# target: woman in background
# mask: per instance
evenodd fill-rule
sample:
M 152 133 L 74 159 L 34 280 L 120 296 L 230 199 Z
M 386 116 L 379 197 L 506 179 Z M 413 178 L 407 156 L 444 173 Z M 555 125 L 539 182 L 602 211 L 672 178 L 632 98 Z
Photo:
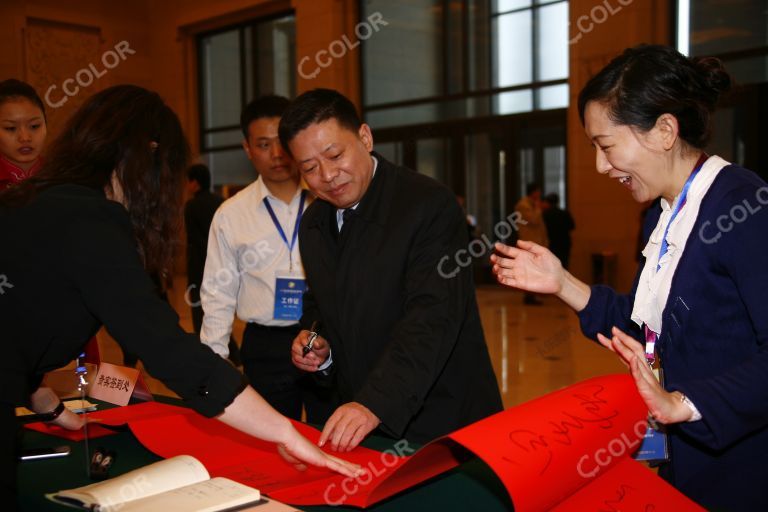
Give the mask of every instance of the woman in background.
M 190 407 L 260 439 L 275 442 L 286 459 L 302 469 L 305 463 L 325 467 L 353 477 L 360 468 L 324 453 L 298 433 L 289 420 L 275 411 L 250 387 L 238 371 L 178 325 L 178 316 L 155 292 L 150 274 L 163 275 L 171 268 L 171 258 L 178 230 L 188 149 L 177 117 L 156 93 L 134 86 L 114 86 L 93 96 L 78 110 L 49 149 L 45 163 L 37 174 L 0 194 L 0 231 L 4 237 L 0 260 L 0 269 L 5 287 L 0 295 L 0 323 L 3 327 L 3 353 L 0 363 L 0 449 L 3 492 L 13 494 L 15 487 L 14 465 L 16 448 L 14 406 L 30 403 L 32 409 L 65 428 L 79 428 L 83 420 L 37 391 L 43 374 L 70 362 L 103 324 L 123 349 L 139 355 L 148 371 L 183 398 Z
M 717 59 L 688 59 L 669 47 L 641 46 L 627 50 L 591 79 L 580 93 L 578 108 L 588 139 L 595 148 L 597 171 L 620 182 L 639 203 L 662 198 L 646 217 L 644 257 L 631 294 L 621 296 L 607 286 L 588 286 L 566 271 L 548 249 L 522 240 L 516 248 L 497 244 L 498 255 L 493 255 L 494 271 L 502 284 L 541 293 L 553 293 L 577 312 L 584 334 L 617 353 L 628 366 L 651 415 L 667 427 L 670 444 L 670 462 L 662 466 L 659 473 L 689 497 L 708 508 L 735 510 L 768 510 L 768 466 L 763 459 L 768 452 L 768 301 L 768 268 L 763 259 L 768 250 L 768 185 L 754 173 L 703 152 L 710 130 L 710 117 L 720 94 L 730 88 L 730 78 Z M 655 379 L 649 365 L 658 357 L 664 372 L 664 386 Z
M 31 86 L 16 79 L 9 79 L 0 82 L 0 191 L 34 174 L 41 166 L 41 153 L 47 133 L 44 104 Z

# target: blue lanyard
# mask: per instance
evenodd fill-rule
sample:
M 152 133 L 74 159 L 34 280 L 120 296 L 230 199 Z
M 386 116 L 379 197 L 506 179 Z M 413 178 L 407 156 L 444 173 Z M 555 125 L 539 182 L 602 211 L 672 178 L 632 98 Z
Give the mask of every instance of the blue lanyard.
M 687 201 L 687 193 L 694 179 L 708 158 L 706 154 L 702 153 L 693 170 L 686 181 L 677 204 L 665 229 L 664 235 L 661 244 L 657 266 L 657 271 L 661 268 L 660 262 L 662 257 L 668 252 L 668 246 L 667 237 L 670 226 Z M 655 361 L 655 343 L 658 339 L 659 334 L 651 330 L 647 325 L 643 325 L 646 341 L 645 348 L 646 360 L 652 368 Z
M 266 208 L 273 222 L 279 233 L 289 250 L 289 257 L 291 269 L 292 271 L 292 251 L 298 236 L 300 222 L 303 214 L 305 200 L 307 194 L 307 190 L 302 190 L 298 213 L 297 214 L 291 241 L 289 242 L 286 235 L 273 210 L 267 197 L 265 196 L 263 200 Z
M 665 229 L 664 235 L 661 244 L 657 266 L 657 272 L 660 268 L 660 263 L 663 256 L 667 253 L 668 249 L 667 235 L 671 225 L 675 218 L 685 205 L 688 191 L 693 181 L 707 159 L 707 155 L 703 153 L 700 157 L 684 186 L 679 200 Z

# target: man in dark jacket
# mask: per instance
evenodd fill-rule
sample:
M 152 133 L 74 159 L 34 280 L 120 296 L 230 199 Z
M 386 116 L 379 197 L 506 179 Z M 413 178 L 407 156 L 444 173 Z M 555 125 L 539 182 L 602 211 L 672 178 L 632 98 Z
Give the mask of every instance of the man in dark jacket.
M 301 331 L 291 348 L 294 364 L 305 371 L 318 372 L 335 378 L 343 403 L 328 420 L 320 438 L 320 446 L 330 441 L 333 449 L 345 451 L 353 448 L 377 426 L 387 435 L 424 443 L 503 409 L 481 325 L 470 267 L 450 276 L 438 270 L 440 260 L 468 247 L 465 217 L 452 192 L 435 180 L 394 165 L 372 150 L 371 128 L 361 122 L 351 102 L 335 90 L 317 89 L 300 95 L 282 116 L 279 132 L 282 144 L 291 152 L 306 183 L 318 198 L 307 210 L 300 226 L 300 247 L 309 289 L 305 295 Z M 311 325 L 319 335 L 308 348 Z
M 569 212 L 559 207 L 559 197 L 557 193 L 552 193 L 543 198 L 543 211 L 542 216 L 547 230 L 549 242 L 549 249 L 560 260 L 563 267 L 568 269 L 572 242 L 571 239 L 571 233 L 575 228 L 575 224 L 573 218 Z
M 187 257 L 188 295 L 191 309 L 194 332 L 199 334 L 202 324 L 203 311 L 200 303 L 200 287 L 202 282 L 207 251 L 209 230 L 215 212 L 223 201 L 221 197 L 212 193 L 210 189 L 210 170 L 204 164 L 197 164 L 190 167 L 187 172 L 188 182 L 187 187 L 191 197 L 185 206 L 185 223 L 187 238 Z

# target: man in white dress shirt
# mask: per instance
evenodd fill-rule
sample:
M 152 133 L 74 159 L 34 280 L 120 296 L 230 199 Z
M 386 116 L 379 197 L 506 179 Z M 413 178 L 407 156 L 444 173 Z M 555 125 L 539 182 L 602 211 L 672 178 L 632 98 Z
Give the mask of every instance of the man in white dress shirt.
M 298 244 L 298 225 L 311 197 L 306 189 L 302 188 L 297 168 L 283 149 L 278 138 L 278 127 L 281 115 L 290 102 L 286 97 L 263 96 L 248 104 L 241 114 L 241 127 L 244 135 L 243 148 L 259 176 L 253 183 L 223 203 L 216 213 L 211 226 L 201 296 L 204 313 L 201 340 L 223 357 L 228 357 L 228 344 L 235 314 L 247 324 L 243 337 L 241 352 L 244 372 L 252 385 L 273 407 L 286 416 L 299 420 L 304 405 L 309 423 L 324 423 L 334 408 L 333 390 L 320 386 L 312 377 L 301 372 L 291 363 L 290 354 L 292 341 L 300 331 L 298 322 L 302 309 L 301 300 L 305 284 Z

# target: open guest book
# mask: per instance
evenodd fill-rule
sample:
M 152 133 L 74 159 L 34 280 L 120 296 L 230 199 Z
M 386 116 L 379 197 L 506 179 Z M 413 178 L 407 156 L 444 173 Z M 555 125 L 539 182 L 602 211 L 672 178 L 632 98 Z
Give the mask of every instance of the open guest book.
M 273 445 L 253 438 L 212 419 L 207 419 L 191 411 L 154 402 L 92 414 L 110 424 L 110 412 L 126 421 L 144 447 L 165 458 L 189 453 L 201 461 L 211 475 L 226 478 L 257 489 L 274 499 L 294 505 L 344 505 L 365 508 L 458 466 L 473 456 L 478 457 L 493 470 L 505 487 L 516 511 L 650 510 L 679 512 L 704 510 L 631 457 L 645 434 L 647 410 L 629 375 L 610 375 L 586 380 L 491 416 L 431 442 L 409 456 L 398 456 L 406 441 L 393 441 L 393 449 L 379 452 L 361 446 L 340 456 L 364 467 L 367 471 L 355 481 L 329 471 L 313 468 L 301 473 L 281 459 Z M 315 443 L 321 433 L 308 425 L 296 423 L 296 428 Z
M 257 504 L 262 500 L 259 491 L 228 479 L 219 477 L 211 479 L 205 467 L 195 458 L 185 455 L 179 455 L 124 474 L 106 481 L 47 495 L 48 498 L 58 503 L 88 510 L 103 512 L 115 511 L 128 512 L 210 512 L 229 510 L 248 504 Z

